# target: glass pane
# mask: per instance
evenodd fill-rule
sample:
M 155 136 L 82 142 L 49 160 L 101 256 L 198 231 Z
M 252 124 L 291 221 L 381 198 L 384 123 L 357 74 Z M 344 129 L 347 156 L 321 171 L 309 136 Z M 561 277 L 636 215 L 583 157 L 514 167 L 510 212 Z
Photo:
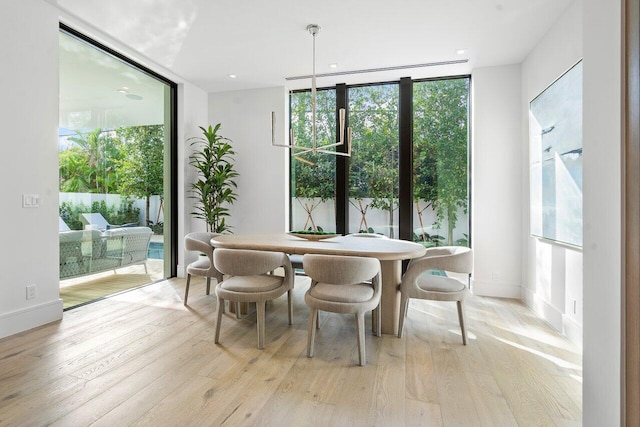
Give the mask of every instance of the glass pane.
M 313 230 L 331 232 L 336 231 L 335 204 L 335 163 L 336 156 L 324 153 L 305 153 L 297 156 L 292 150 L 291 163 L 291 230 Z M 312 147 L 312 101 L 311 92 L 297 92 L 291 94 L 291 128 L 294 134 L 295 145 L 303 147 Z M 335 90 L 318 90 L 317 95 L 316 127 L 317 135 L 317 146 L 335 143 L 336 136 L 336 121 L 335 116 L 336 94 Z
M 399 89 L 397 83 L 353 88 L 349 88 L 349 124 L 352 130 L 352 154 L 350 159 L 349 206 L 349 233 L 363 232 L 380 233 L 392 238 L 398 237 L 398 117 Z
M 163 205 L 169 167 L 165 159 L 170 142 L 170 123 L 166 116 L 170 105 L 169 86 L 95 47 L 64 32 L 60 32 L 60 104 L 59 145 L 60 287 L 65 308 L 166 277 L 169 241 L 165 242 Z
M 452 245 L 469 246 L 469 229 L 468 206 L 469 198 L 468 165 L 468 126 L 469 78 L 418 82 L 413 85 L 414 120 L 413 129 L 413 149 L 414 167 L 413 178 L 415 211 L 414 216 L 414 241 L 422 242 L 425 246 Z

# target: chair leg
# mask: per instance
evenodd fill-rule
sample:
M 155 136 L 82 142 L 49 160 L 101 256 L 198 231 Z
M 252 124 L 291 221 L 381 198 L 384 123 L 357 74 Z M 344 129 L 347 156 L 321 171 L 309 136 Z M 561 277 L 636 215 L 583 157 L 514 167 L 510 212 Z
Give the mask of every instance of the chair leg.
M 221 327 L 222 315 L 224 307 L 224 300 L 220 298 L 218 300 L 218 307 L 217 320 L 215 332 L 215 337 L 214 341 L 217 345 L 219 342 L 220 329 Z
M 364 312 L 360 312 L 355 314 L 356 321 L 357 335 L 359 358 L 360 367 L 366 365 L 365 350 L 365 344 L 364 321 Z
M 258 349 L 264 349 L 265 321 L 265 301 L 261 301 L 256 303 L 257 317 L 257 322 L 258 344 Z
M 293 310 L 292 301 L 292 290 L 289 290 L 287 294 L 288 302 L 288 315 L 289 325 L 292 325 Z
M 320 310 L 317 310 L 316 313 L 316 329 L 320 330 Z
M 464 311 L 462 301 L 457 301 L 457 305 L 459 321 L 460 324 L 463 343 L 463 345 L 467 345 L 467 334 L 465 325 L 464 320 Z
M 183 302 L 184 305 L 187 305 L 188 294 L 189 290 L 191 276 L 189 273 L 187 276 L 185 291 L 185 294 Z
M 236 317 L 237 319 L 241 319 L 241 306 L 239 301 L 236 301 L 235 303 L 236 313 Z
M 408 309 L 409 298 L 404 296 L 405 295 L 401 295 L 400 310 L 399 318 L 398 333 L 398 338 L 402 338 L 403 331 L 404 321 L 406 317 Z
M 206 279 L 206 295 L 210 295 L 210 289 L 211 279 L 212 278 L 208 277 Z
M 307 355 L 307 357 L 312 358 L 314 355 L 314 348 L 315 334 L 318 310 L 311 309 L 309 314 L 308 331 Z
M 376 335 L 379 337 L 381 337 L 381 304 L 379 304 L 375 311 L 377 329 L 376 327 Z
M 379 328 L 378 318 L 377 313 L 379 309 L 379 306 L 372 310 L 372 333 L 373 335 L 377 335 L 377 331 Z

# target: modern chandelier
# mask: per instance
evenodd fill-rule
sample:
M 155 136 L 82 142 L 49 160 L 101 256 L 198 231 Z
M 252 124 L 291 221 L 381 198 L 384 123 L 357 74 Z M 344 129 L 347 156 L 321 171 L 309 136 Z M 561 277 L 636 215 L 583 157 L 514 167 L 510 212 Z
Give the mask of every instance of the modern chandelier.
M 321 28 L 319 25 L 311 24 L 305 28 L 313 37 L 313 61 L 311 95 L 311 110 L 312 140 L 311 147 L 297 146 L 294 137 L 293 129 L 290 129 L 290 144 L 277 144 L 275 140 L 275 112 L 271 111 L 271 136 L 273 146 L 289 148 L 293 151 L 292 155 L 300 160 L 309 162 L 299 156 L 309 153 L 322 153 L 351 157 L 351 131 L 350 127 L 345 128 L 345 108 L 339 109 L 339 141 L 335 143 L 323 144 L 318 145 L 317 138 L 316 109 L 317 103 L 315 61 L 316 57 L 315 52 L 315 44 L 316 36 Z M 328 150 L 330 148 L 344 145 L 346 141 L 347 151 L 343 152 Z

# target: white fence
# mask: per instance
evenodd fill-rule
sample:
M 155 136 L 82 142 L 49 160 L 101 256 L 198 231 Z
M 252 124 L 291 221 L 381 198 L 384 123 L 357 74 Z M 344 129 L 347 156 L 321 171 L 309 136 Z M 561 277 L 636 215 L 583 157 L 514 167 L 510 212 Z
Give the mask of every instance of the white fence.
M 321 227 L 326 231 L 335 231 L 335 204 L 333 200 L 321 202 L 320 199 L 292 198 L 291 202 L 293 219 L 292 230 L 300 230 L 311 226 L 305 207 L 317 206 L 312 210 L 312 217 L 315 225 Z M 374 232 L 384 234 L 388 236 L 398 237 L 398 209 L 394 210 L 392 221 L 388 211 L 368 207 L 365 216 L 367 226 L 373 228 Z M 426 203 L 421 201 L 422 219 L 423 225 L 421 226 L 415 203 L 413 207 L 413 227 L 414 233 L 419 234 L 422 226 L 429 235 L 438 234 L 446 239 L 448 227 L 446 218 L 439 229 L 434 228 L 437 218 L 435 211 L 430 208 L 424 209 Z M 363 216 L 360 211 L 360 206 L 365 207 L 371 203 L 371 199 L 362 199 L 360 204 L 358 200 L 351 199 L 349 209 L 349 232 L 357 232 L 364 227 Z M 453 236 L 454 240 L 465 238 L 469 234 L 468 223 L 468 215 L 459 208 L 457 222 L 455 226 Z
M 117 210 L 120 206 L 122 201 L 122 196 L 118 194 L 74 193 L 67 193 L 59 192 L 59 203 L 68 202 L 75 204 L 81 203 L 91 208 L 92 203 L 104 201 L 108 207 L 114 206 Z M 150 211 L 149 218 L 153 223 L 164 222 L 164 212 L 160 205 L 160 196 L 152 196 L 150 199 Z M 140 209 L 140 213 L 138 221 L 139 225 L 146 225 L 146 199 L 135 199 L 134 206 Z

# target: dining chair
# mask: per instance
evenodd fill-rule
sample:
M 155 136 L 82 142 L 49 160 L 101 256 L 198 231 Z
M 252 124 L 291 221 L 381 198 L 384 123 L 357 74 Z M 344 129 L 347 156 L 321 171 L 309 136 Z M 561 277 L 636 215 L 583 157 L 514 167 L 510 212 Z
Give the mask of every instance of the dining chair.
M 467 345 L 467 335 L 464 318 L 464 311 L 463 302 L 469 291 L 468 285 L 455 278 L 446 276 L 446 272 L 461 273 L 468 275 L 472 273 L 473 265 L 473 252 L 471 248 L 450 246 L 429 248 L 424 256 L 411 260 L 402 278 L 400 287 L 401 297 L 398 334 L 398 338 L 402 338 L 404 321 L 408 310 L 408 305 L 410 298 L 414 298 L 441 301 L 457 301 L 458 317 L 462 336 L 463 344 Z M 444 271 L 444 276 L 437 274 Z
M 224 280 L 219 282 L 215 289 L 219 305 L 215 336 L 215 343 L 218 345 L 224 304 L 225 300 L 233 301 L 237 304 L 251 302 L 256 303 L 258 343 L 258 349 L 264 349 L 265 319 L 265 308 L 266 302 L 277 298 L 286 293 L 288 297 L 288 315 L 289 325 L 291 325 L 293 312 L 292 303 L 292 292 L 294 285 L 294 274 L 287 254 L 276 252 L 219 248 L 214 251 L 214 264 L 217 270 L 228 277 Z M 279 267 L 284 267 L 284 277 L 271 273 Z
M 352 234 L 348 234 L 344 237 L 355 238 L 388 238 L 388 237 L 382 234 L 372 233 L 350 233 Z
M 199 256 L 197 260 L 189 264 L 186 268 L 187 278 L 183 305 L 187 305 L 188 296 L 191 278 L 192 275 L 200 276 L 206 278 L 206 295 L 210 295 L 210 286 L 211 278 L 216 278 L 218 283 L 222 281 L 223 277 L 221 273 L 215 268 L 213 261 L 213 255 L 214 249 L 210 242 L 213 237 L 218 236 L 218 234 L 207 232 L 193 232 L 186 235 L 184 239 L 185 250 L 190 251 L 198 251 L 205 256 Z
M 380 268 L 380 262 L 375 258 L 329 255 L 307 254 L 303 258 L 303 264 L 305 272 L 311 279 L 311 285 L 305 296 L 305 301 L 310 309 L 308 328 L 307 356 L 311 358 L 314 354 L 314 343 L 319 311 L 347 314 L 354 314 L 356 322 L 359 362 L 362 367 L 366 364 L 365 350 L 364 313 L 368 311 L 374 310 L 373 316 L 377 318 L 377 335 L 380 336 L 380 312 L 379 308 L 381 293 Z

